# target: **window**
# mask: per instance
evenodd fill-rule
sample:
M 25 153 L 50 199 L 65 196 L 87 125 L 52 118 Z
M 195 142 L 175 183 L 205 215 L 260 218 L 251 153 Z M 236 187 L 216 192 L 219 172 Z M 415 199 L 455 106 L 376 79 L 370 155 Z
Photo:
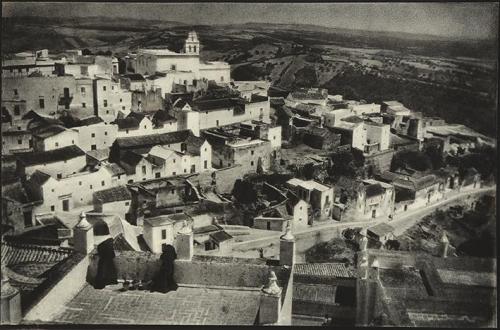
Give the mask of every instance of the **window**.
M 106 86 L 103 86 L 103 91 L 106 91 Z
M 103 106 L 106 107 L 108 106 L 108 104 L 107 100 L 104 100 L 103 102 Z
M 101 185 L 104 186 L 105 186 L 105 181 L 101 181 Z
M 19 130 L 21 130 L 21 127 L 19 126 L 16 128 Z
M 22 143 L 22 139 L 18 139 L 18 144 L 21 145 Z
M 122 110 L 125 110 L 125 106 L 122 106 Z
M 224 77 L 222 75 L 220 78 L 221 82 L 225 81 L 224 80 Z
M 129 206 L 130 204 L 131 203 L 127 201 L 126 203 L 125 201 L 125 206 Z
M 81 75 L 85 75 L 84 76 L 88 75 L 88 67 L 86 66 L 82 66 L 81 65 L 80 70 Z
M 173 159 L 173 163 L 176 163 L 176 161 L 177 160 Z
M 122 100 L 120 97 L 120 102 L 121 104 Z
M 204 160 L 204 169 L 207 169 L 208 165 L 208 164 L 207 160 Z
M 94 138 L 95 138 L 95 133 L 91 133 L 91 137 Z
M 161 239 L 164 240 L 166 239 L 166 229 L 162 229 L 161 232 Z
M 159 172 L 155 173 L 155 178 L 160 178 L 161 174 L 162 173 Z
M 147 129 L 147 125 L 144 125 L 144 129 Z
M 55 210 L 55 206 L 53 205 L 52 204 L 50 208 L 53 213 Z
M 197 50 L 197 46 L 193 46 L 193 51 L 196 52 Z
M 129 184 L 133 183 L 133 179 L 131 179 L 129 180 L 128 181 Z
M 86 92 L 85 87 L 81 87 L 80 91 L 81 89 L 81 94 L 85 94 Z
M 191 173 L 195 173 L 196 169 L 195 165 L 191 165 Z
M 82 185 L 82 181 L 79 181 L 79 185 L 81 186 Z
M 96 150 L 97 149 L 95 144 L 93 145 L 91 145 L 91 150 Z
M 15 105 L 14 108 L 14 115 L 19 116 L 20 114 L 20 110 L 19 105 Z
M 106 110 L 106 114 L 109 114 L 109 110 Z
M 114 90 L 114 86 L 111 86 L 111 89 Z
M 26 72 L 29 72 L 29 68 L 26 68 Z
M 251 166 L 254 166 L 254 161 L 251 161 Z
M 51 189 L 51 192 L 55 192 L 55 189 Z
M 82 103 L 82 108 L 86 108 L 86 103 Z
M 63 200 L 62 202 L 62 205 L 63 211 L 67 211 L 65 212 L 69 211 L 69 200 L 65 199 L 67 200 Z
M 106 130 L 104 133 L 105 137 L 106 136 L 108 135 Z
M 172 171 L 172 175 L 175 176 L 176 174 L 175 170 L 173 173 Z
M 184 80 L 184 85 L 187 85 L 187 80 Z
M 254 155 L 254 150 L 251 150 L 251 155 Z
M 142 174 L 146 174 L 146 166 L 142 166 Z
M 58 147 L 59 145 L 59 143 L 57 142 L 55 142 L 55 147 Z
M 175 194 L 175 189 L 171 189 L 171 194 Z
M 216 126 L 219 126 L 219 120 L 216 120 Z
M 92 191 L 93 187 L 91 184 L 89 187 Z
M 18 70 L 19 73 L 22 73 L 22 69 L 20 67 Z
M 176 65 L 174 64 L 171 65 L 171 70 L 175 70 L 174 71 L 176 70 Z
M 42 98 L 40 98 L 39 101 L 39 107 L 42 109 L 46 108 L 45 107 L 44 99 Z
M 15 96 L 18 96 L 18 90 L 16 89 L 13 90 Z

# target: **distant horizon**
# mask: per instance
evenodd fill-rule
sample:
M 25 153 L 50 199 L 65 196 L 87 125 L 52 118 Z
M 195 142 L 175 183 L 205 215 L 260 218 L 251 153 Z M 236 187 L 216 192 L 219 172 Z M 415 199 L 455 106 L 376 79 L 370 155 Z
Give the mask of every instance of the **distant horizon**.
M 470 40 L 489 40 L 498 38 L 498 3 L 490 3 L 369 3 L 222 3 L 118 3 L 114 2 L 100 3 L 64 3 L 2 2 L 2 18 L 17 17 L 77 18 L 98 17 L 117 19 L 130 19 L 177 22 L 187 25 L 235 25 L 258 24 L 295 25 L 307 25 L 323 28 L 405 34 L 444 38 Z

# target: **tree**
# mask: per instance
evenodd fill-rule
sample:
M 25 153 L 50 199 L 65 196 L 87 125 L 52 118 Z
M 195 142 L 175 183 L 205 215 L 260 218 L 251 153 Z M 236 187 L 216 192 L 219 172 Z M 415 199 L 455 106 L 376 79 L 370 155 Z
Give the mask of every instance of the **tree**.
M 82 50 L 82 55 L 86 56 L 87 55 L 93 55 L 93 53 L 88 49 L 86 48 Z

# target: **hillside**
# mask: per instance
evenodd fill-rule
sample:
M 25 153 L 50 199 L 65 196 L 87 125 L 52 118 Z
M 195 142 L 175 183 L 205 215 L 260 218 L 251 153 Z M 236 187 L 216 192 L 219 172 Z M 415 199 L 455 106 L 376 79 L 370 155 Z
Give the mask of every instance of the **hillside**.
M 233 79 L 239 80 L 266 79 L 283 88 L 288 89 L 300 86 L 317 86 L 327 88 L 331 94 L 342 94 L 349 98 L 378 102 L 389 99 L 397 99 L 413 109 L 429 115 L 438 115 L 450 122 L 465 124 L 483 133 L 490 135 L 496 135 L 497 45 L 496 40 L 462 40 L 431 36 L 402 33 L 339 29 L 307 25 L 267 24 L 248 23 L 239 25 L 190 26 L 178 22 L 112 19 L 97 17 L 73 19 L 19 18 L 2 18 L 2 52 L 7 53 L 36 48 L 48 48 L 54 52 L 69 48 L 87 48 L 93 51 L 105 51 L 110 50 L 119 56 L 139 47 L 166 46 L 173 50 L 181 50 L 186 33 L 193 28 L 198 32 L 202 43 L 202 60 L 225 60 L 231 64 Z

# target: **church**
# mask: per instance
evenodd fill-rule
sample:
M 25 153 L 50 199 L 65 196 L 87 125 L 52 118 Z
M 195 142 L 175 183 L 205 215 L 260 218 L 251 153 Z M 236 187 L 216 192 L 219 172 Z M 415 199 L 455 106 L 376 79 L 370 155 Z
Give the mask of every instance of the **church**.
M 230 65 L 225 62 L 212 62 L 200 61 L 200 43 L 196 32 L 193 31 L 188 34 L 183 51 L 179 53 L 166 49 L 138 49 L 135 66 L 135 72 L 146 76 L 158 73 L 164 73 L 174 75 L 178 75 L 180 80 L 174 82 L 186 85 L 191 85 L 194 80 L 212 80 L 219 84 L 230 83 Z

